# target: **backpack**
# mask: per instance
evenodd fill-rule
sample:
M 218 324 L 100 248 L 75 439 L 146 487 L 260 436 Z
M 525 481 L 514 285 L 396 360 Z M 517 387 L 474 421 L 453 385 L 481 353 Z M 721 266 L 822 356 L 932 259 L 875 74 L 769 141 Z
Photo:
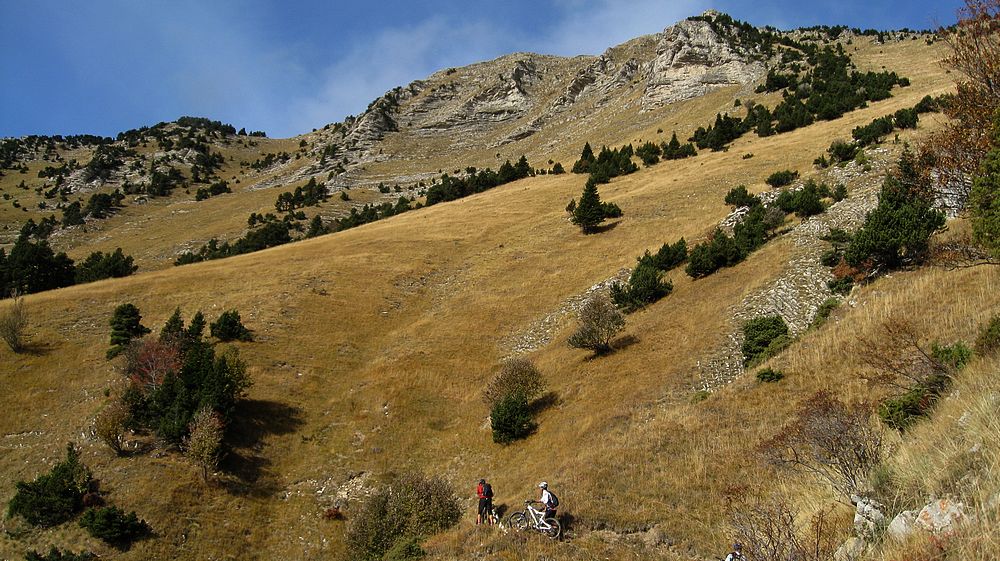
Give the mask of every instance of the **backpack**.
M 483 496 L 487 498 L 493 498 L 494 494 L 491 485 L 487 483 L 483 485 Z
M 548 492 L 550 499 L 548 504 L 546 505 L 550 508 L 554 508 L 553 509 L 559 506 L 559 501 L 556 495 L 550 491 L 548 491 Z

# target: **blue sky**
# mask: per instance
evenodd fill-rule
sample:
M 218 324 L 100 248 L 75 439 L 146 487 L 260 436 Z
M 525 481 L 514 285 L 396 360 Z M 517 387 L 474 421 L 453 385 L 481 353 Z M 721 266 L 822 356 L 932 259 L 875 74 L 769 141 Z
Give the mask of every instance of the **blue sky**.
M 961 0 L 866 1 L 836 0 L 824 3 L 790 0 L 744 2 L 713 0 L 383 0 L 379 1 L 177 0 L 0 0 L 0 136 L 89 133 L 113 136 L 120 131 L 188 115 L 209 117 L 277 137 L 292 136 L 363 111 L 369 102 L 387 90 L 451 66 L 459 66 L 520 50 L 561 55 L 594 54 L 638 35 L 654 33 L 683 18 L 714 8 L 756 25 L 773 25 L 783 29 L 821 24 L 884 29 L 924 29 L 954 23 Z

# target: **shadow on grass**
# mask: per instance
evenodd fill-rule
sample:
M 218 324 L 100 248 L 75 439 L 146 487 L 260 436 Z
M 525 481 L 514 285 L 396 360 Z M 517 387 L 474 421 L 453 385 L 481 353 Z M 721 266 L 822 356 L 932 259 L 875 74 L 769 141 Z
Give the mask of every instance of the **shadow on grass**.
M 45 342 L 28 342 L 22 345 L 16 353 L 38 357 L 48 355 L 55 349 L 55 345 L 47 341 Z
M 558 395 L 554 392 L 551 391 L 544 394 L 530 403 L 529 406 L 530 411 L 533 416 L 538 414 L 556 405 L 560 402 Z
M 300 408 L 277 402 L 264 400 L 243 400 L 238 406 L 226 439 L 229 451 L 220 463 L 220 469 L 230 476 L 222 478 L 221 484 L 230 492 L 237 495 L 248 495 L 258 497 L 270 497 L 280 490 L 280 485 L 267 469 L 273 463 L 264 453 L 264 440 L 266 436 L 290 434 L 300 428 L 305 422 Z
M 605 224 L 598 225 L 591 228 L 587 233 L 588 235 L 593 234 L 598 234 L 608 232 L 616 228 L 621 222 L 620 218 L 619 220 Z
M 637 344 L 640 340 L 634 335 L 628 334 L 618 338 L 611 342 L 611 346 L 614 352 L 620 351 Z

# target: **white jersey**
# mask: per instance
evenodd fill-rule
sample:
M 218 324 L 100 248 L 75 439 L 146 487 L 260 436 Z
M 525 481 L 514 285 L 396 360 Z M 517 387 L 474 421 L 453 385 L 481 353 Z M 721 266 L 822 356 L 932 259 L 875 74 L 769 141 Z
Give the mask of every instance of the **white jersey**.
M 736 552 L 732 552 L 726 557 L 725 561 L 745 561 L 745 557 L 742 553 Z
M 540 501 L 548 508 L 550 507 L 548 505 L 552 502 L 551 495 L 547 489 L 543 489 Z

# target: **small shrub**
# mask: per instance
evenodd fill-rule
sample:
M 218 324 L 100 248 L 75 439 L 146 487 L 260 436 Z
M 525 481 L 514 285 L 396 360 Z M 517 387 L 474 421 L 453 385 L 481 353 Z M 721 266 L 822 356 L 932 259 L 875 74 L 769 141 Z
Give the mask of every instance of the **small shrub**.
M 425 558 L 426 552 L 420 547 L 418 537 L 412 536 L 405 539 L 397 541 L 386 553 L 384 557 L 384 561 L 410 561 Z
M 872 408 L 866 403 L 851 404 L 843 403 L 827 392 L 818 392 L 802 403 L 794 420 L 784 427 L 771 439 L 761 445 L 760 450 L 763 457 L 771 464 L 809 473 L 830 484 L 845 497 L 864 493 L 868 488 L 867 479 L 872 469 L 881 462 L 885 442 L 881 431 L 870 422 Z
M 506 396 L 496 403 L 491 410 L 491 424 L 493 441 L 497 443 L 506 444 L 529 436 L 535 429 L 537 425 L 533 421 L 530 407 L 524 395 L 515 393 Z
M 827 151 L 830 155 L 831 159 L 834 163 L 851 161 L 856 155 L 859 148 L 855 143 L 841 140 L 834 140 Z
M 824 324 L 832 313 L 840 304 L 840 300 L 836 298 L 828 298 L 819 307 L 816 314 L 809 327 L 809 329 L 817 329 Z
M 931 349 L 931 357 L 944 366 L 953 370 L 961 370 L 969 361 L 972 357 L 972 350 L 967 347 L 963 342 L 959 341 L 949 346 L 942 346 L 937 343 L 933 343 Z
M 106 404 L 96 417 L 94 423 L 94 431 L 97 437 L 118 455 L 122 455 L 127 424 L 131 416 L 128 406 L 120 399 L 113 399 Z
M 80 526 L 88 531 L 90 535 L 122 549 L 127 549 L 132 542 L 145 536 L 150 532 L 150 526 L 143 520 L 139 519 L 134 511 L 127 514 L 118 507 L 111 506 L 102 508 L 93 508 L 86 511 L 80 521 Z
M 53 546 L 45 556 L 35 551 L 30 551 L 25 554 L 25 561 L 90 561 L 97 558 L 93 553 L 87 552 L 74 553 L 68 550 L 64 551 L 60 550 Z
M 771 174 L 765 181 L 769 186 L 776 188 L 782 187 L 790 184 L 799 177 L 798 171 L 782 170 Z
M 745 186 L 742 185 L 730 190 L 725 197 L 725 204 L 737 207 L 751 207 L 762 204 L 760 198 L 749 193 Z
M 609 297 L 603 294 L 597 294 L 585 303 L 581 309 L 579 318 L 580 324 L 576 332 L 571 335 L 568 342 L 572 347 L 592 350 L 596 354 L 608 353 L 611 349 L 611 340 L 625 327 L 625 320 L 622 314 L 611 301 Z
M 218 320 L 210 325 L 210 332 L 212 336 L 224 342 L 233 340 L 246 341 L 252 340 L 251 332 L 243 325 L 238 310 L 230 310 L 222 313 Z
M 827 282 L 828 288 L 835 294 L 845 295 L 849 293 L 853 287 L 853 279 L 850 277 L 842 277 L 844 278 L 834 279 Z
M 766 368 L 756 372 L 756 379 L 761 382 L 777 382 L 784 378 L 784 373 L 779 370 L 775 370 L 771 368 Z
M 987 355 L 996 352 L 1000 347 L 1000 316 L 994 316 L 980 334 L 977 339 L 975 345 L 975 350 L 978 354 Z
M 220 414 L 206 407 L 199 410 L 195 415 L 188 428 L 190 436 L 185 440 L 184 453 L 188 460 L 201 470 L 204 482 L 208 482 L 209 473 L 217 468 L 222 449 L 222 440 L 224 433 L 224 427 Z
M 545 389 L 544 379 L 541 374 L 529 359 L 521 357 L 505 359 L 501 364 L 500 372 L 487 385 L 483 393 L 483 400 L 490 408 L 507 396 L 517 394 L 522 395 L 529 401 L 540 395 Z
M 749 365 L 764 359 L 774 353 L 776 347 L 784 348 L 787 344 L 788 327 L 782 318 L 777 315 L 755 318 L 748 321 L 743 325 L 744 342 L 742 346 L 742 350 L 744 357 L 744 364 Z
M 670 293 L 673 287 L 671 281 L 662 281 L 662 273 L 653 263 L 652 259 L 644 259 L 640 258 L 638 264 L 632 272 L 626 286 L 616 282 L 611 287 L 611 296 L 616 305 L 626 313 L 635 311 L 662 298 Z
M 441 478 L 409 474 L 404 475 L 377 489 L 364 501 L 351 521 L 346 533 L 345 540 L 351 558 L 363 561 L 381 561 L 401 542 L 414 541 L 452 527 L 457 523 L 461 515 L 459 503 L 450 485 Z M 399 546 L 399 554 L 414 550 L 405 544 Z
M 879 416 L 887 426 L 902 432 L 927 415 L 949 384 L 950 378 L 944 375 L 938 375 L 930 378 L 925 382 L 919 383 L 901 395 L 887 399 L 879 406 L 878 411 Z
M 29 321 L 27 311 L 23 299 L 19 294 L 15 293 L 8 308 L 0 314 L 0 336 L 13 352 L 19 353 L 25 350 L 26 346 L 26 333 Z
M 820 259 L 821 264 L 827 267 L 833 267 L 837 265 L 840 261 L 842 257 L 841 252 L 835 249 L 830 249 L 821 254 Z
M 82 497 L 89 489 L 92 479 L 91 473 L 87 467 L 81 463 L 76 449 L 71 442 L 67 446 L 66 459 L 53 467 L 49 473 L 41 475 L 31 483 L 20 481 L 16 483 L 16 494 L 8 504 L 8 516 L 20 515 L 31 525 L 49 527 L 63 523 L 73 517 L 82 507 Z

